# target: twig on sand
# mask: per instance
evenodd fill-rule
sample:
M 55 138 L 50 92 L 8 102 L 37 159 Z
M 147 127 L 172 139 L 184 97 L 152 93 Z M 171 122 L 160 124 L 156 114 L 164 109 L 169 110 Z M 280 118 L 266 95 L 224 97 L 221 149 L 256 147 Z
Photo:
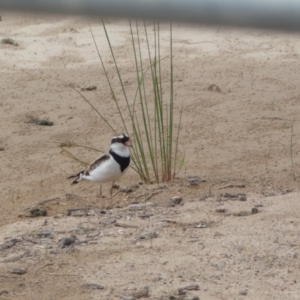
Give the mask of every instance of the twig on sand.
M 126 286 L 130 284 L 131 282 L 132 284 L 131 280 L 130 282 L 128 282 L 124 284 L 116 284 L 116 286 L 121 287 L 122 286 Z
M 148 194 L 146 193 L 142 193 L 142 194 L 135 196 L 135 198 L 136 200 Z
M 42 266 L 37 269 L 41 269 L 48 266 L 54 265 L 54 263 L 48 263 L 46 264 L 45 264 Z
M 52 201 L 60 200 L 60 198 L 58 197 L 53 197 L 55 198 L 44 199 L 37 202 L 36 202 L 26 205 L 24 209 L 26 210 L 27 209 L 39 206 Z
M 65 274 L 51 273 L 43 273 L 43 274 L 51 276 L 67 276 L 65 277 L 70 276 L 75 276 L 73 277 L 77 276 L 81 276 L 78 274 Z
M 23 235 L 22 239 L 33 244 L 37 244 L 39 243 L 34 240 L 28 237 L 24 236 Z
M 161 190 L 157 191 L 152 191 L 152 192 L 148 194 L 149 193 L 145 193 L 135 196 L 135 200 L 136 200 L 144 196 L 148 195 L 145 199 L 144 201 L 147 201 L 155 195 L 164 192 Z
M 113 193 L 112 197 L 114 197 L 121 192 L 120 191 L 119 189 L 114 195 Z
M 117 222 L 116 221 L 115 226 L 119 227 L 128 228 L 138 228 L 138 226 L 129 224 L 121 223 Z
M 235 188 L 233 187 L 240 188 L 245 188 L 245 184 L 241 183 L 236 183 L 238 184 L 231 184 L 225 185 L 219 188 L 221 189 L 230 188 Z
M 129 194 L 122 200 L 125 201 L 129 198 L 130 194 Z
M 62 149 L 61 154 L 65 153 L 63 152 L 67 153 L 67 156 L 77 161 L 86 167 L 87 165 L 88 167 L 88 164 L 82 161 L 76 157 L 70 152 L 64 148 L 62 147 L 61 147 Z
M 164 191 L 154 191 L 147 197 L 146 197 L 145 201 L 147 201 L 155 195 L 158 194 L 162 193 Z

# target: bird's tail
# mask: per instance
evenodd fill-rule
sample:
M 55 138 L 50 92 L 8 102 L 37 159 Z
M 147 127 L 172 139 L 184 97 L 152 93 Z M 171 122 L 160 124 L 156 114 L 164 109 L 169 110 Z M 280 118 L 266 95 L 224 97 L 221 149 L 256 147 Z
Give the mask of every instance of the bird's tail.
M 82 179 L 84 171 L 79 172 L 78 174 L 69 176 L 69 177 L 66 178 L 69 179 L 74 178 L 76 179 L 71 182 L 71 185 L 74 184 L 75 184 L 79 183 Z

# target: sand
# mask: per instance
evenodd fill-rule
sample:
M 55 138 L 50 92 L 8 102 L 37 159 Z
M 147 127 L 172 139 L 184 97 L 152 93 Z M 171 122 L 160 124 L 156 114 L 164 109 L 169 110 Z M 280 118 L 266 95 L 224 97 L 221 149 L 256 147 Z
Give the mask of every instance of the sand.
M 141 184 L 138 175 L 131 169 L 119 183 L 121 187 L 139 185 L 131 194 L 118 191 L 110 208 L 103 208 L 103 203 L 95 196 L 100 186 L 86 182 L 72 187 L 66 178 L 83 167 L 63 152 L 60 145 L 68 142 L 107 151 L 113 133 L 89 105 L 69 85 L 77 89 L 97 86 L 96 90 L 81 92 L 122 132 L 123 128 L 104 75 L 90 31 L 91 24 L 99 49 L 120 97 L 121 93 L 100 21 L 78 17 L 17 14 L 1 12 L 0 38 L 12 38 L 16 44 L 0 43 L 0 158 L 1 219 L 0 225 L 0 299 L 130 299 L 137 296 L 140 289 L 147 285 L 150 299 L 236 299 L 299 299 L 299 216 L 300 123 L 299 88 L 300 66 L 300 41 L 298 35 L 262 31 L 215 28 L 177 24 L 173 26 L 175 109 L 175 121 L 178 121 L 180 107 L 183 102 L 182 128 L 179 145 L 180 157 L 185 157 L 185 162 L 174 180 L 168 183 L 152 184 Z M 135 92 L 135 75 L 128 22 L 119 20 L 109 20 L 108 28 L 130 100 Z M 65 148 L 85 162 L 91 162 L 100 153 L 81 147 Z M 162 56 L 168 56 L 168 24 L 161 24 Z M 38 207 L 47 211 L 47 216 L 29 217 L 29 211 L 36 203 L 50 198 Z M 204 181 L 192 186 L 187 179 L 189 175 L 199 176 Z M 41 126 L 34 123 L 34 119 L 44 119 L 53 122 L 53 126 Z M 169 201 L 174 196 L 182 197 L 182 202 L 176 205 Z M 24 269 L 24 274 L 11 273 L 14 268 Z M 72 237 L 70 245 L 63 245 L 65 237 Z M 104 194 L 109 195 L 109 185 L 104 185 Z M 167 83 L 167 68 L 163 80 Z M 76 212 L 67 210 L 85 208 Z M 188 286 L 192 289 L 179 290 Z

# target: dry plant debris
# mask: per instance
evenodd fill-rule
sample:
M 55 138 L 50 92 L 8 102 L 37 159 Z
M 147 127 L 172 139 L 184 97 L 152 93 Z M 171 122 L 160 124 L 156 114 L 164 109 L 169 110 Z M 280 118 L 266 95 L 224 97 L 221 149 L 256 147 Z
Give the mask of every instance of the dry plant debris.
M 11 46 L 16 46 L 16 47 L 20 45 L 13 39 L 11 38 L 3 38 L 1 41 L 2 44 L 13 45 Z

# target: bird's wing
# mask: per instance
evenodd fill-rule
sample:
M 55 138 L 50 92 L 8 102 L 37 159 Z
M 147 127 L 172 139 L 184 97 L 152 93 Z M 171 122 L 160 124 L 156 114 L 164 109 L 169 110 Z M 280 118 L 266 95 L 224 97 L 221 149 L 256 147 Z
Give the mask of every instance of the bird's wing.
M 104 155 L 98 158 L 84 171 L 84 175 L 88 176 L 92 170 L 96 169 L 97 167 L 106 161 L 109 160 L 110 156 L 107 154 Z

